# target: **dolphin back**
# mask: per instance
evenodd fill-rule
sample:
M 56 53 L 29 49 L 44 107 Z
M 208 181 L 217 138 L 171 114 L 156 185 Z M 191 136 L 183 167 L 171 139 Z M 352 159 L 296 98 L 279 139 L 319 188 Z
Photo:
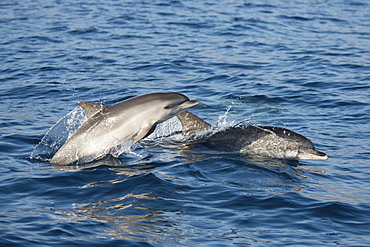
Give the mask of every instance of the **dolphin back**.
M 285 139 L 299 142 L 302 147 L 310 148 L 314 149 L 314 144 L 308 139 L 302 135 L 290 130 L 283 128 L 279 127 L 267 126 L 260 126 L 260 128 L 270 130 L 276 134 L 278 136 Z

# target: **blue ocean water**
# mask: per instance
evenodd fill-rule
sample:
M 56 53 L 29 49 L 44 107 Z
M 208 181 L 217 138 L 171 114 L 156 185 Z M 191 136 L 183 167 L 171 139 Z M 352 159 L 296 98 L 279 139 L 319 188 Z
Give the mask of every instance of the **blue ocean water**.
M 233 1 L 156 0 L 152 1 L 51 1 L 33 0 L 17 1 L 5 0 L 0 2 L 0 127 L 0 242 L 2 246 L 243 246 L 370 246 L 370 240 L 370 14 L 370 3 L 364 0 L 304 1 L 265 0 Z M 52 126 L 76 107 L 75 103 L 81 100 L 110 104 L 135 96 L 154 92 L 179 92 L 201 102 L 192 112 L 216 126 L 247 120 L 251 123 L 284 127 L 305 135 L 322 151 L 329 155 L 327 161 L 303 161 L 298 164 L 291 164 L 278 160 L 199 150 L 168 144 L 140 145 L 116 159 L 109 158 L 86 166 L 56 167 L 42 159 L 31 158 L 34 150 Z M 157 130 L 156 135 L 177 129 L 176 124 L 166 124 Z

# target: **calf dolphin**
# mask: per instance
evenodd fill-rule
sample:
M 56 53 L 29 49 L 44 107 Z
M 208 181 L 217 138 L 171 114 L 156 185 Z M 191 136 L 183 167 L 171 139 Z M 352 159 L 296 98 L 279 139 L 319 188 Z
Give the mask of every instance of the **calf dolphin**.
M 237 151 L 243 153 L 268 157 L 293 160 L 326 160 L 327 156 L 325 153 L 315 150 L 314 144 L 304 136 L 284 128 L 268 126 L 242 125 L 238 125 L 224 129 L 217 130 L 213 127 L 192 113 L 186 111 L 177 115 L 183 127 L 183 133 L 190 135 L 192 140 L 197 143 L 199 142 L 210 148 L 233 152 Z
M 77 104 L 84 109 L 87 119 L 70 137 L 51 159 L 50 162 L 57 165 L 66 165 L 78 161 L 85 162 L 100 158 L 111 152 L 118 146 L 128 141 L 132 141 L 133 144 L 150 135 L 155 129 L 156 125 L 200 103 L 195 100 L 190 100 L 184 95 L 177 93 L 154 93 L 136 97 L 110 106 L 88 102 L 78 102 Z

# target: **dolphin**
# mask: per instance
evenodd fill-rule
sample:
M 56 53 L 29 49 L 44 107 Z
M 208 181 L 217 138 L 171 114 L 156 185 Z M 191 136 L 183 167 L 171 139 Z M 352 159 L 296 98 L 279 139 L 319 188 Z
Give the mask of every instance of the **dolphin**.
M 199 104 L 199 101 L 191 100 L 184 95 L 177 93 L 154 93 L 140 96 L 123 101 L 113 105 L 105 105 L 83 101 L 76 103 L 85 111 L 87 119 L 67 140 L 65 144 L 57 151 L 49 162 L 56 165 L 66 165 L 77 161 L 82 162 L 87 162 L 104 157 L 105 155 L 114 151 L 116 147 L 129 141 L 133 144 L 137 142 L 151 134 L 159 123 L 171 118 L 184 111 Z
M 239 124 L 225 129 L 216 130 L 215 128 L 197 116 L 189 112 L 185 111 L 177 115 L 182 125 L 182 132 L 187 135 L 196 143 L 201 143 L 207 147 L 214 149 L 233 152 L 237 152 L 254 155 L 290 160 L 325 160 L 328 158 L 325 153 L 315 150 L 314 144 L 307 138 L 295 132 L 284 128 L 268 126 L 244 125 Z

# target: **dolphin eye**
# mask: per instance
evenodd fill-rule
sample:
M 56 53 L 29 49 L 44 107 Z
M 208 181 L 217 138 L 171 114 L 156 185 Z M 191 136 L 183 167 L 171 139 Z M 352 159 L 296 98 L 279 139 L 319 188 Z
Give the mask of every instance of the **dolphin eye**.
M 169 109 L 173 106 L 172 105 L 168 105 L 163 108 L 165 109 Z

